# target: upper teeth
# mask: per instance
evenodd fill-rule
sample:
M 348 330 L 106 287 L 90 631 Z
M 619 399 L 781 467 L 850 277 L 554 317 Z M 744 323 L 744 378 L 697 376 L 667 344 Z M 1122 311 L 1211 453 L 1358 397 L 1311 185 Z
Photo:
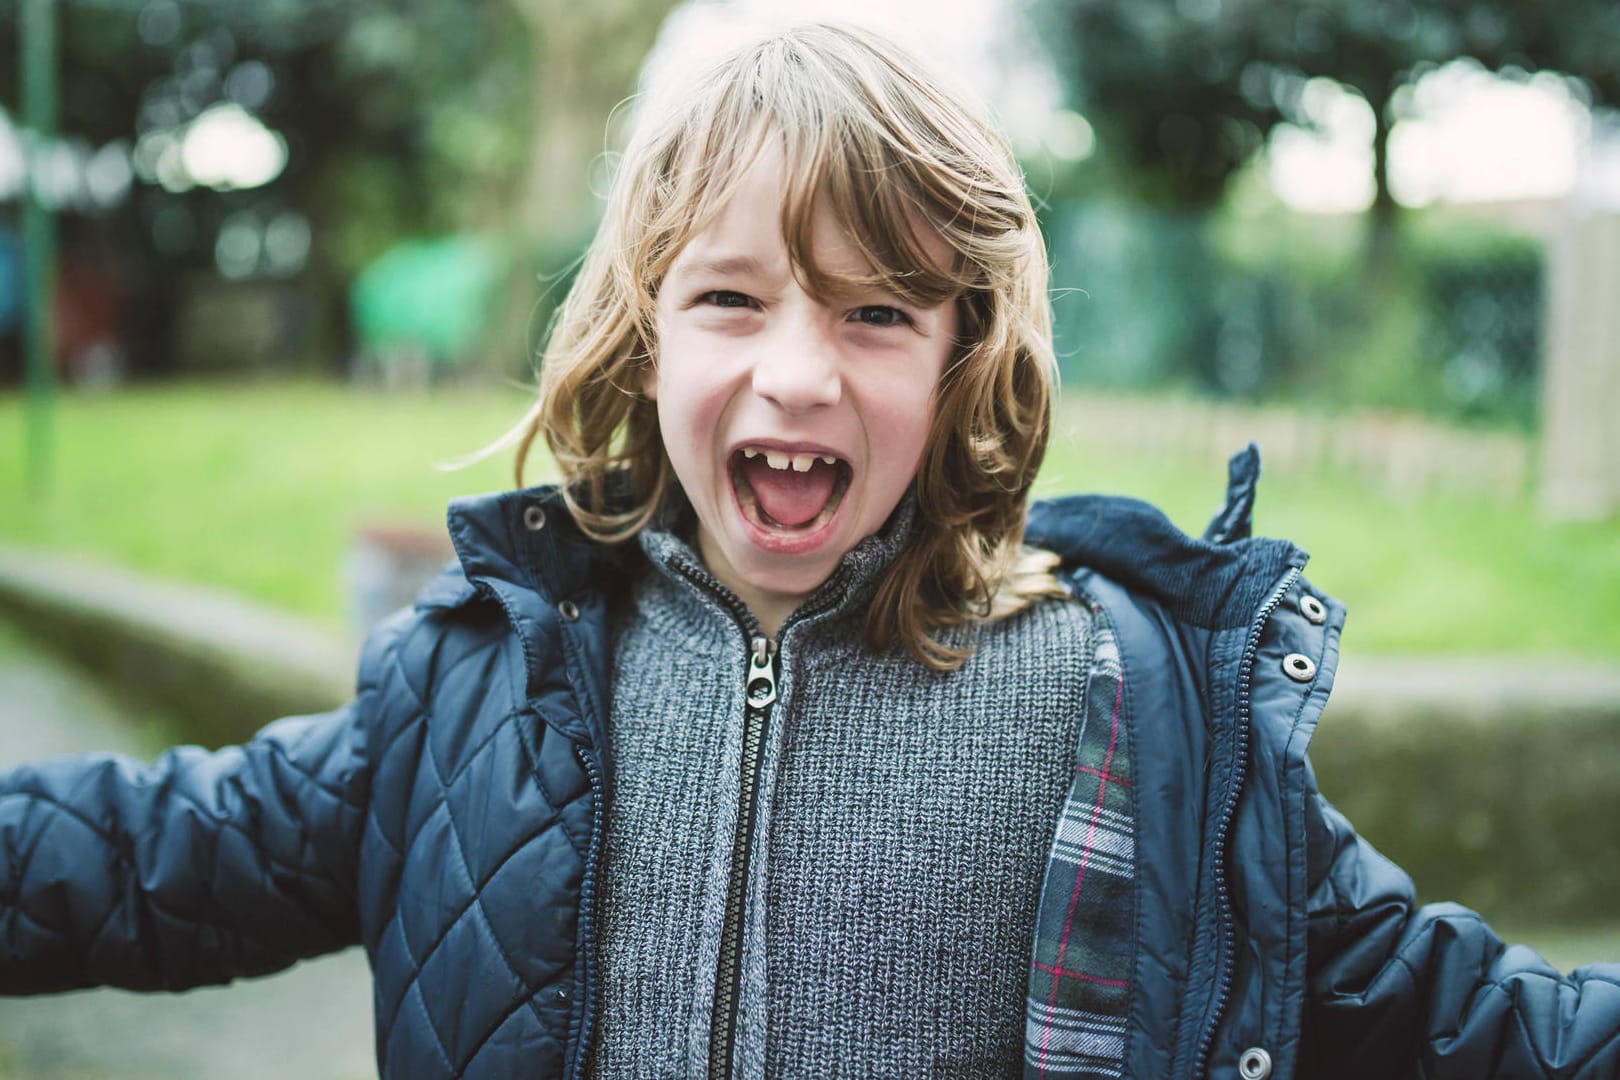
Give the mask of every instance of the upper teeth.
M 808 472 L 818 459 L 828 465 L 836 464 L 837 458 L 831 455 L 801 454 L 793 454 L 772 450 L 762 450 L 752 447 L 745 447 L 742 453 L 746 459 L 755 459 L 763 454 L 769 467 L 776 470 L 785 470 L 789 468 L 796 472 Z

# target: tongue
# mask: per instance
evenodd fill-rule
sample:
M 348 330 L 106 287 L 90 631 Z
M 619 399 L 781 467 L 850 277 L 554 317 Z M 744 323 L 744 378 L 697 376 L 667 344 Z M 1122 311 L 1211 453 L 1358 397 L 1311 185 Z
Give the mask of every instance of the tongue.
M 742 467 L 747 481 L 761 509 L 773 520 L 785 526 L 801 526 L 815 518 L 826 505 L 836 482 L 836 466 L 817 461 L 808 472 L 771 469 L 762 456 L 744 460 Z

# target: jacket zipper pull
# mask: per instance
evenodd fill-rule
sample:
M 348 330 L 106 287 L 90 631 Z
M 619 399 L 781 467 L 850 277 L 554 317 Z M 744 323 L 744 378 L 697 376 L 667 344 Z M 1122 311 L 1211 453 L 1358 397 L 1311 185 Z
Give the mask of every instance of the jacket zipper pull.
M 774 644 L 762 635 L 751 639 L 749 668 L 746 685 L 747 704 L 752 708 L 763 709 L 771 705 L 777 698 L 776 678 L 774 668 Z

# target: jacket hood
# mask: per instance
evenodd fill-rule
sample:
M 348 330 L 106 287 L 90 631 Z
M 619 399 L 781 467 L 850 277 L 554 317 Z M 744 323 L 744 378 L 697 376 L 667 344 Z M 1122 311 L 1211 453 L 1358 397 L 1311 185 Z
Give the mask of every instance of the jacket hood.
M 1252 443 L 1230 459 L 1227 497 L 1201 538 L 1185 535 L 1157 508 L 1141 500 L 1116 496 L 1083 495 L 1040 501 L 1031 507 L 1026 532 L 1027 543 L 1055 552 L 1067 568 L 1089 567 L 1133 592 L 1153 598 L 1178 620 L 1211 630 L 1246 626 L 1284 571 L 1305 566 L 1307 554 L 1291 542 L 1250 536 L 1253 502 L 1260 469 L 1259 449 Z

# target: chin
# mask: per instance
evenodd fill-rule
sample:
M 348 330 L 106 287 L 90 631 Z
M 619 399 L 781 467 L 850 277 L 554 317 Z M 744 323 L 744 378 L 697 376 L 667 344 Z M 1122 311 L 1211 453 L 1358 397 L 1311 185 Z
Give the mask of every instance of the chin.
M 745 539 L 733 558 L 729 559 L 739 576 L 749 587 L 762 593 L 786 596 L 804 596 L 814 591 L 830 577 L 847 549 L 837 549 L 827 546 L 812 553 L 777 553 L 761 549 Z

